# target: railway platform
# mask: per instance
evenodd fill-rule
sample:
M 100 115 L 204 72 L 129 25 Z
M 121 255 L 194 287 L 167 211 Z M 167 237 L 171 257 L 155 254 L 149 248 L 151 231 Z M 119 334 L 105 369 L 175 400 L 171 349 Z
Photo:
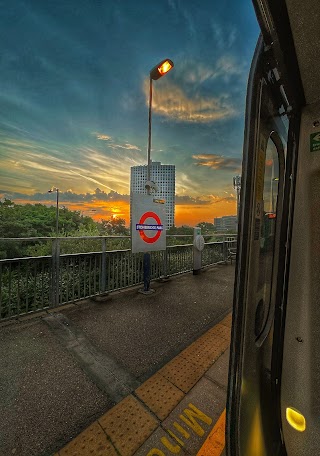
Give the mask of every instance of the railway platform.
M 206 269 L 196 276 L 188 273 L 173 278 L 168 282 L 151 284 L 155 291 L 153 295 L 145 296 L 132 289 L 114 293 L 103 301 L 89 301 L 70 305 L 32 317 L 26 317 L 0 325 L 0 349 L 5 355 L 0 360 L 0 407 L 2 411 L 0 418 L 0 454 L 32 455 L 36 456 L 95 455 L 125 456 L 138 455 L 222 455 L 224 446 L 224 411 L 225 407 L 234 273 L 234 265 L 220 265 Z

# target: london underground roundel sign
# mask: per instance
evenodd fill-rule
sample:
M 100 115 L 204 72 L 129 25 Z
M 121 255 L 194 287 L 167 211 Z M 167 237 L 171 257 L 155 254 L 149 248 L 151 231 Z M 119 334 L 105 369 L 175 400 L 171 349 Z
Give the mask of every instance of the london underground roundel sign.
M 138 230 L 140 236 L 143 241 L 150 244 L 154 243 L 158 240 L 161 235 L 161 233 L 163 230 L 163 226 L 159 217 L 155 212 L 151 211 L 146 211 L 141 217 L 139 221 L 139 224 L 136 224 L 136 230 Z M 155 231 L 155 235 L 149 236 L 144 232 L 147 231 L 150 230 Z M 151 219 L 150 218 L 155 220 L 156 224 L 145 223 L 147 219 Z
M 165 233 L 166 225 L 166 217 L 165 204 L 160 203 L 150 195 L 133 194 L 132 198 L 131 217 L 131 226 L 132 248 L 132 253 L 155 251 L 166 250 L 166 237 Z

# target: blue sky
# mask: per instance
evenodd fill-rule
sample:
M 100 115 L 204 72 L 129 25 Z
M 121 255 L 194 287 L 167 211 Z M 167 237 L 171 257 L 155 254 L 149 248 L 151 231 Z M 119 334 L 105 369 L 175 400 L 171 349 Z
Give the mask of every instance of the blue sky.
M 148 77 L 150 69 L 164 58 L 171 58 L 176 66 L 169 74 L 154 83 L 152 138 L 152 159 L 176 166 L 176 193 L 183 201 L 201 212 L 206 204 L 206 217 L 236 212 L 231 177 L 240 172 L 242 150 L 246 85 L 251 61 L 259 30 L 250 0 L 203 1 L 187 0 L 129 1 L 121 0 L 13 1 L 3 0 L 1 4 L 0 29 L 1 64 L 0 79 L 0 173 L 0 196 L 6 196 L 18 201 L 48 201 L 47 191 L 52 185 L 60 188 L 63 204 L 87 201 L 83 212 L 90 210 L 90 204 L 102 211 L 104 217 L 120 211 L 113 211 L 109 200 L 125 205 L 129 191 L 130 166 L 146 163 L 148 125 Z

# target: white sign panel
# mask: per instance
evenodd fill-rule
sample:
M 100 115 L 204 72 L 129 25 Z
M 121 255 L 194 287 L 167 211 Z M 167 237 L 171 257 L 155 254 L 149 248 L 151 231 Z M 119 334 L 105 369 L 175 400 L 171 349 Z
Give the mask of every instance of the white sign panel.
M 165 205 L 161 202 L 156 202 L 152 195 L 133 194 L 132 201 L 132 224 L 131 228 L 132 232 L 132 253 L 166 250 L 166 216 Z

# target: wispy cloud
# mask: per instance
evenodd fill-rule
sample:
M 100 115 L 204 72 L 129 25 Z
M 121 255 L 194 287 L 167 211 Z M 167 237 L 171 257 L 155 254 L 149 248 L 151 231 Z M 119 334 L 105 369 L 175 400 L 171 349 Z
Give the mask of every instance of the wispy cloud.
M 197 94 L 193 96 L 188 96 L 182 89 L 172 82 L 167 82 L 160 85 L 154 90 L 153 105 L 153 110 L 160 115 L 167 117 L 171 120 L 193 123 L 208 123 L 223 119 L 234 117 L 237 113 L 236 109 L 230 104 L 224 95 L 216 97 L 207 97 Z M 145 81 L 144 88 L 147 104 L 148 96 L 148 81 Z
M 116 143 L 115 139 L 111 136 L 105 134 L 95 133 L 94 132 L 95 138 L 99 140 L 108 141 L 108 147 L 112 149 L 117 149 L 134 150 L 141 151 L 141 150 L 138 146 L 131 144 L 127 142 L 123 143 Z
M 218 49 L 225 50 L 231 48 L 235 42 L 237 38 L 238 34 L 237 30 L 234 26 L 230 24 L 226 24 L 222 25 L 222 23 L 217 21 L 213 19 L 211 22 L 211 29 L 213 37 L 213 41 Z
M 20 162 L 20 166 L 24 168 L 28 168 L 32 170 L 37 170 L 52 174 L 57 174 L 61 175 L 62 174 L 66 175 L 70 175 L 70 171 L 63 169 L 59 168 L 55 168 L 51 166 L 40 163 L 36 161 L 24 160 L 22 159 Z
M 235 57 L 231 55 L 222 55 L 217 61 L 215 67 L 215 71 L 214 75 L 215 77 L 222 76 L 239 75 L 244 73 L 244 65 L 239 60 L 237 61 Z
M 125 144 L 110 144 L 109 147 L 113 149 L 118 149 L 135 150 L 140 151 L 142 150 L 138 147 L 134 145 L 127 143 L 123 143 Z
M 107 135 L 100 134 L 96 134 L 96 138 L 99 140 L 101 140 L 108 141 L 112 139 L 112 137 Z
M 205 205 L 209 205 L 221 203 L 227 203 L 232 202 L 233 204 L 236 200 L 236 197 L 231 193 L 226 196 L 214 195 L 203 195 L 194 197 L 187 195 L 176 195 L 175 200 L 176 205 L 190 205 L 194 206 Z
M 208 195 L 208 196 L 210 200 L 210 204 L 227 203 L 232 203 L 236 202 L 236 197 L 232 194 L 231 193 L 227 196 L 212 195 Z
M 183 23 L 186 30 L 187 30 L 188 34 L 191 39 L 197 37 L 197 31 L 196 22 L 194 17 L 190 9 L 186 8 L 185 7 L 184 2 L 177 1 L 173 0 L 168 0 L 168 5 L 174 15 L 178 16 L 180 20 L 182 20 Z
M 7 185 L 12 190 L 14 186 L 13 180 L 23 182 L 27 175 L 30 183 L 30 192 L 35 188 L 41 190 L 47 187 L 48 181 L 62 189 L 71 187 L 79 189 L 91 190 L 89 182 L 110 190 L 126 190 L 129 186 L 130 166 L 140 164 L 139 148 L 129 143 L 124 143 L 123 147 L 131 151 L 130 155 L 117 154 L 114 149 L 101 150 L 90 145 L 85 145 L 74 147 L 68 145 L 37 143 L 33 141 L 0 137 L 1 179 L 3 185 Z M 65 156 L 66 158 L 59 158 Z
M 191 156 L 197 161 L 196 166 L 203 166 L 211 168 L 217 170 L 225 170 L 240 171 L 241 165 L 241 158 L 235 157 L 225 157 L 220 155 L 212 154 L 200 154 Z
M 210 199 L 207 198 L 202 196 L 200 197 L 194 197 L 187 195 L 176 195 L 175 202 L 176 205 L 203 205 L 210 204 Z
M 110 189 L 108 190 L 113 190 L 112 188 L 93 178 L 77 172 L 71 170 L 71 173 L 79 176 L 87 180 L 104 187 Z
M 185 172 L 178 171 L 176 175 L 176 189 L 177 193 L 190 194 L 199 193 L 199 182 L 194 179 L 192 175 L 189 175 Z
M 183 80 L 188 83 L 200 85 L 207 81 L 213 81 L 220 79 L 227 83 L 230 77 L 245 74 L 246 69 L 244 64 L 231 54 L 224 54 L 217 59 L 214 64 L 210 66 L 201 62 L 192 62 L 188 60 L 180 63 L 180 72 L 183 76 Z

